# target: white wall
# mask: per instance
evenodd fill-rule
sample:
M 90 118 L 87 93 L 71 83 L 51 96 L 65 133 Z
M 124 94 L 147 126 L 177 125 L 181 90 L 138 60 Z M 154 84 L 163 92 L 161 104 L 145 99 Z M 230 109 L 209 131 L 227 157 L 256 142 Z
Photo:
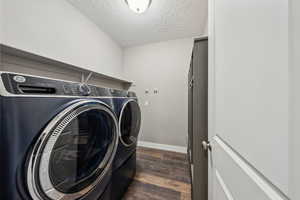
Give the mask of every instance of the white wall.
M 141 135 L 139 140 L 149 142 L 172 145 L 182 146 L 186 146 L 187 128 L 187 99 L 188 95 L 187 78 L 192 51 L 193 43 L 193 39 L 181 39 L 177 40 L 156 43 L 125 49 L 124 56 L 124 68 L 127 78 L 132 79 L 136 85 L 132 90 L 136 91 L 139 98 L 142 111 L 142 124 Z M 153 91 L 156 87 L 159 91 L 159 94 L 154 94 Z M 149 89 L 149 94 L 145 94 L 145 89 Z M 150 105 L 144 105 L 148 101 Z
M 300 199 L 300 163 L 300 155 L 299 157 L 300 149 L 300 113 L 300 78 L 300 55 L 300 25 L 299 21 L 300 17 L 300 0 L 290 0 L 290 7 L 289 11 L 290 15 L 290 36 L 290 81 L 291 79 L 290 85 L 291 87 L 290 92 L 290 104 L 291 102 L 290 111 L 291 115 L 290 138 L 290 167 L 291 165 L 290 174 L 290 182 L 289 189 L 290 187 L 289 195 L 292 200 Z
M 2 43 L 3 37 L 3 15 L 2 17 L 3 9 L 3 0 L 0 0 L 0 43 Z
M 122 70 L 122 50 L 109 36 L 104 33 L 93 23 L 64 0 L 0 0 L 3 7 L 0 13 L 2 21 L 1 28 L 4 36 L 1 40 L 2 43 L 47 57 L 109 75 L 121 76 Z

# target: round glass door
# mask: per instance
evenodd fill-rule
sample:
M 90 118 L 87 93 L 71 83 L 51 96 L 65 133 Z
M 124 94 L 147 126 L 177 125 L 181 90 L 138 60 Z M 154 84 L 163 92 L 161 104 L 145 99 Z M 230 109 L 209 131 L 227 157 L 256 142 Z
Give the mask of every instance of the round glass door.
M 30 158 L 29 169 L 27 174 L 28 186 L 31 195 L 37 199 L 44 199 L 41 197 L 45 196 L 49 199 L 76 199 L 81 197 L 94 188 L 97 184 L 101 184 L 101 180 L 108 170 L 114 157 L 117 145 L 117 136 L 118 130 L 116 118 L 109 108 L 100 102 L 96 101 L 84 101 L 75 104 L 66 109 L 50 122 L 40 137 L 39 142 L 34 148 L 33 153 Z
M 124 104 L 120 114 L 119 120 L 120 136 L 120 140 L 123 145 L 127 147 L 131 146 L 135 144 L 136 144 L 138 135 L 140 130 L 141 122 L 141 113 L 140 108 L 136 100 L 129 100 Z

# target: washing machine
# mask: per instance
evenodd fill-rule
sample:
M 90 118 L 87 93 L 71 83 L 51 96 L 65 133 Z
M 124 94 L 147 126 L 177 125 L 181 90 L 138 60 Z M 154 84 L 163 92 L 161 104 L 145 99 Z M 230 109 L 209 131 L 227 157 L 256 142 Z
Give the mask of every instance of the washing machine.
M 111 188 L 112 166 L 118 146 L 119 138 L 119 123 L 114 111 L 114 102 L 110 90 L 90 85 L 7 72 L 0 72 L 0 87 L 0 176 L 0 200 L 73 200 L 77 199 L 84 200 L 111 200 Z
M 126 191 L 128 187 L 133 180 L 136 172 L 136 150 L 138 138 L 139 133 L 141 124 L 141 112 L 136 94 L 133 92 L 120 91 L 123 93 L 116 96 L 122 96 L 114 98 L 114 108 L 116 113 L 118 117 L 119 133 L 119 142 L 117 150 L 116 155 L 113 162 L 112 190 L 113 191 L 112 196 L 112 200 L 120 200 Z

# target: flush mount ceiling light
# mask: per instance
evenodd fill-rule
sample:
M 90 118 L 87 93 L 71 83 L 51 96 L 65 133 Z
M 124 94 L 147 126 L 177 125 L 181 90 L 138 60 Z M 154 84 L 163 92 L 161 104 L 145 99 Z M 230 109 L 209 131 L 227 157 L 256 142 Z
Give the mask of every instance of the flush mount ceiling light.
M 136 13 L 140 14 L 143 13 L 150 7 L 152 0 L 125 0 L 125 1 L 131 10 L 135 12 Z

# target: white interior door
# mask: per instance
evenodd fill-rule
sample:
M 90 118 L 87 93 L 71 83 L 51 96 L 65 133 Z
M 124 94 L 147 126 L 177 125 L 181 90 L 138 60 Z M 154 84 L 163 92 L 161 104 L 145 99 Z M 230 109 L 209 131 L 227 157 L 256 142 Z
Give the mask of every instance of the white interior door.
M 290 145 L 291 141 L 290 129 L 291 109 L 290 87 L 289 26 L 289 0 L 211 0 L 209 8 L 209 40 L 210 64 L 209 75 L 210 81 L 209 92 L 209 136 L 212 146 L 212 152 L 210 152 L 210 177 L 209 200 L 233 199 L 238 200 L 249 200 L 292 199 L 291 168 L 292 162 Z

